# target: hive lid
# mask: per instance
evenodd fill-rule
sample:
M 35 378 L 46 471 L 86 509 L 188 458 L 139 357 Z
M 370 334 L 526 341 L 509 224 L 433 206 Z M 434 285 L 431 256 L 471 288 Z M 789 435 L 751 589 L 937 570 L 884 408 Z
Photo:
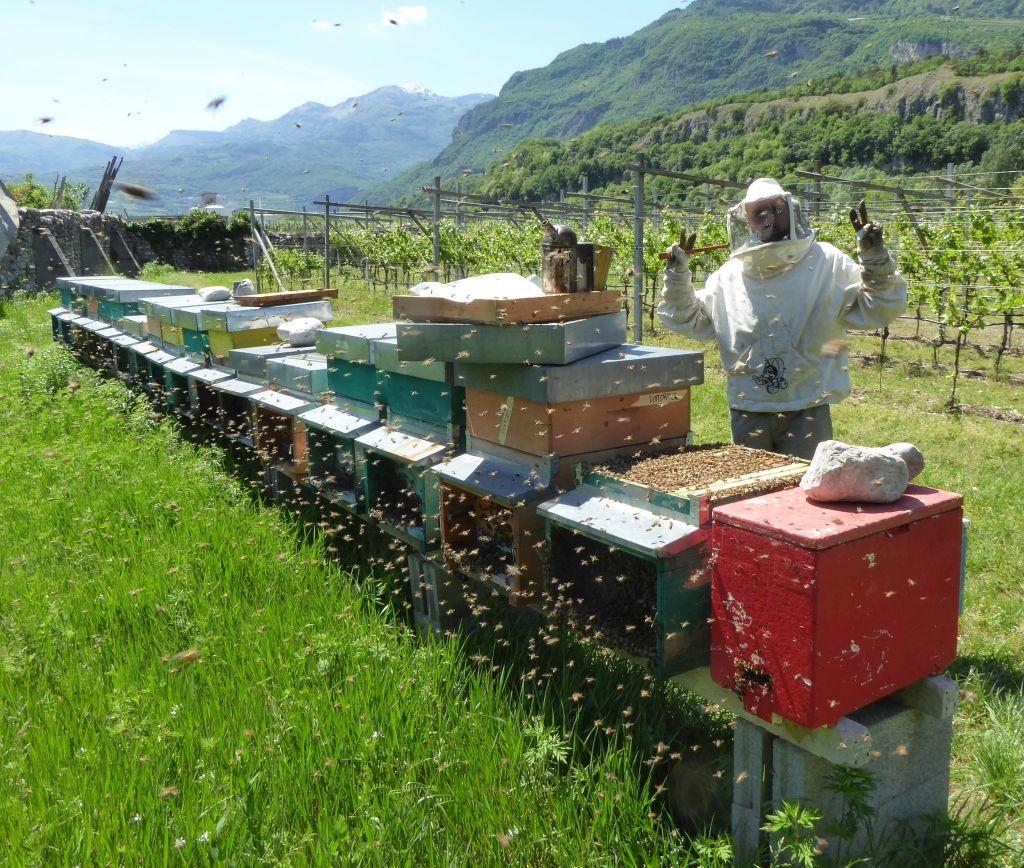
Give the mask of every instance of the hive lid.
M 299 414 L 299 418 L 310 427 L 338 435 L 347 436 L 365 433 L 368 429 L 380 426 L 378 414 L 374 412 L 372 416 L 349 412 L 335 404 L 325 404 Z
M 148 354 L 147 358 L 152 362 L 159 365 L 164 366 L 168 363 L 178 358 L 178 357 L 158 348 L 155 352 Z
M 453 383 L 453 363 L 438 361 L 404 361 L 399 359 L 397 338 L 393 335 L 373 341 L 373 354 L 375 367 L 381 371 L 411 376 L 421 379 L 444 383 Z
M 204 299 L 197 294 L 147 297 L 139 299 L 139 305 L 142 311 L 153 316 L 163 322 L 172 322 L 171 315 L 171 310 L 204 304 Z
M 121 331 L 113 327 L 108 326 L 107 328 L 101 329 L 96 332 L 97 336 L 103 337 L 109 340 L 121 335 Z
M 288 415 L 296 415 L 314 407 L 315 403 L 310 400 L 308 396 L 297 396 L 286 392 L 268 389 L 252 394 L 250 399 L 252 403 Z
M 461 454 L 432 468 L 442 479 L 468 491 L 485 496 L 507 506 L 519 506 L 529 500 L 535 501 L 550 492 L 551 479 L 543 477 L 535 466 L 526 462 L 517 463 L 489 457 L 470 454 Z
M 138 343 L 138 338 L 131 335 L 121 334 L 111 338 L 111 342 L 122 348 L 132 347 Z
M 624 344 L 626 340 L 626 314 L 621 312 L 562 322 L 518 325 L 481 325 L 450 323 L 398 323 L 398 358 L 405 360 L 463 361 L 478 364 L 541 364 L 564 365 Z
M 478 364 L 455 362 L 455 384 L 469 388 L 496 392 L 548 404 L 562 403 L 644 392 L 679 390 L 704 383 L 703 352 L 625 344 L 564 365 Z
M 589 537 L 645 557 L 664 558 L 676 555 L 707 539 L 707 530 L 685 522 L 655 513 L 638 505 L 626 503 L 605 495 L 600 490 L 584 485 L 541 504 L 537 512 L 555 524 L 576 530 Z
M 324 328 L 316 333 L 316 351 L 328 357 L 367 364 L 375 364 L 374 342 L 383 339 L 396 337 L 396 323 L 390 322 L 350 326 Z
M 50 309 L 46 312 L 52 317 L 55 317 L 62 313 L 66 310 L 62 307 L 58 307 L 56 308 Z
M 910 484 L 903 497 L 891 504 L 843 503 L 822 504 L 810 501 L 801 488 L 795 487 L 717 507 L 713 511 L 714 522 L 749 530 L 765 536 L 815 550 L 820 550 L 962 507 L 962 495 Z
M 394 428 L 383 426 L 357 438 L 356 443 L 375 452 L 381 453 L 411 465 L 427 465 L 433 463 L 448 450 L 448 445 L 428 438 L 419 437 Z
M 157 352 L 158 347 L 148 341 L 143 340 L 138 342 L 131 346 L 132 351 L 141 355 L 146 355 Z
M 330 301 L 315 301 L 261 308 L 246 307 L 232 303 L 225 303 L 223 307 L 213 306 L 199 310 L 199 325 L 203 330 L 234 332 L 277 327 L 294 319 L 306 317 L 314 317 L 322 321 L 328 321 L 333 313 Z
M 211 385 L 227 379 L 231 379 L 230 375 L 207 367 L 192 369 L 187 374 L 189 379 L 193 379 Z
M 139 281 L 128 279 L 121 279 L 110 283 L 93 285 L 86 288 L 82 294 L 119 303 L 138 302 L 148 297 L 179 296 L 192 293 L 192 288 L 180 285 L 168 285 L 145 281 Z
M 165 365 L 165 369 L 180 375 L 185 375 L 199 367 L 195 362 L 188 358 L 183 357 L 179 357 Z
M 264 391 L 267 387 L 263 384 L 259 384 L 235 378 L 228 378 L 216 382 L 212 382 L 211 385 L 214 390 L 241 397 L 248 396 L 256 392 Z

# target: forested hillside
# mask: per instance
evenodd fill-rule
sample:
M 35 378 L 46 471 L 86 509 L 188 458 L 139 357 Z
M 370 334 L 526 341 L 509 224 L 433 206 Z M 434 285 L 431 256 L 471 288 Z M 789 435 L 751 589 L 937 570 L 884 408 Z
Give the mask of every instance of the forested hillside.
M 809 95 L 799 96 L 793 91 L 751 94 L 626 124 L 601 126 L 572 140 L 533 139 L 523 142 L 481 177 L 463 180 L 485 195 L 532 199 L 556 197 L 561 189 L 578 187 L 580 177 L 587 175 L 593 190 L 618 182 L 641 149 L 654 165 L 736 179 L 765 175 L 784 177 L 814 164 L 888 174 L 942 171 L 948 163 L 994 171 L 1024 170 L 1024 56 L 1015 52 L 950 63 L 927 62 L 901 69 L 872 71 L 816 84 Z M 665 195 L 679 186 L 665 184 Z
M 685 106 L 755 89 L 776 89 L 855 70 L 908 63 L 936 55 L 967 56 L 981 50 L 1005 50 L 1024 40 L 1024 3 L 1012 0 L 951 4 L 917 0 L 877 0 L 873 2 L 795 0 L 782 6 L 762 0 L 697 0 L 684 9 L 672 11 L 632 35 L 606 42 L 582 45 L 561 54 L 547 67 L 515 73 L 495 98 L 468 111 L 455 127 L 451 144 L 434 159 L 400 174 L 393 182 L 370 190 L 371 197 L 401 197 L 438 173 L 448 178 L 485 169 L 526 138 L 549 137 L 565 140 L 605 123 L 618 124 L 679 110 Z

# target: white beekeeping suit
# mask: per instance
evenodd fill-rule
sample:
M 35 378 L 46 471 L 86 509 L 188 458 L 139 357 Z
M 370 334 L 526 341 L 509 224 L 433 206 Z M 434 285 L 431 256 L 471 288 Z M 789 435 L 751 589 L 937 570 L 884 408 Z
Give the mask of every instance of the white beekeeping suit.
M 848 396 L 851 387 L 844 337 L 847 328 L 877 328 L 891 323 L 907 306 L 907 284 L 895 269 L 878 227 L 868 221 L 864 208 L 851 214 L 858 237 L 859 263 L 828 243 L 816 241 L 798 202 L 773 179 L 759 179 L 751 184 L 744 199 L 729 211 L 730 259 L 708 278 L 705 288 L 695 293 L 685 250 L 672 245 L 658 315 L 666 328 L 700 340 L 716 339 L 727 376 L 729 407 L 741 413 L 788 413 L 833 404 Z M 803 455 L 807 449 L 779 449 Z M 740 442 L 734 413 L 734 440 Z M 749 445 L 768 446 L 763 439 Z

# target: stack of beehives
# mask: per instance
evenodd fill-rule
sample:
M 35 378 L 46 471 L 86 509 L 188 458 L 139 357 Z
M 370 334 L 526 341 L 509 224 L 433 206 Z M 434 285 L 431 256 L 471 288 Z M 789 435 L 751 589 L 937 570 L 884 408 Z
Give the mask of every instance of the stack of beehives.
M 512 602 L 538 601 L 544 587 L 544 523 L 535 510 L 539 502 L 574 484 L 574 468 L 580 461 L 684 444 L 690 431 L 690 388 L 703 380 L 701 353 L 626 345 L 626 319 L 617 293 L 601 291 L 549 294 L 508 299 L 480 298 L 457 302 L 450 298 L 396 297 L 395 312 L 406 319 L 397 326 L 397 357 L 409 363 L 453 364 L 455 386 L 464 391 L 466 451 L 433 467 L 439 485 L 440 527 L 446 567 L 507 586 Z

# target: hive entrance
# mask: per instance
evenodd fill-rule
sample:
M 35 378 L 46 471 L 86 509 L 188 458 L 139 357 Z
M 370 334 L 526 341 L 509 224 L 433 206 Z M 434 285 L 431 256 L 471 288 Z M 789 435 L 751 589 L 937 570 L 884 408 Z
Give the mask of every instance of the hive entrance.
M 559 621 L 587 637 L 618 648 L 633 656 L 654 660 L 657 653 L 655 618 L 657 607 L 657 576 L 654 564 L 555 525 L 551 530 L 552 574 L 550 580 L 551 604 Z

